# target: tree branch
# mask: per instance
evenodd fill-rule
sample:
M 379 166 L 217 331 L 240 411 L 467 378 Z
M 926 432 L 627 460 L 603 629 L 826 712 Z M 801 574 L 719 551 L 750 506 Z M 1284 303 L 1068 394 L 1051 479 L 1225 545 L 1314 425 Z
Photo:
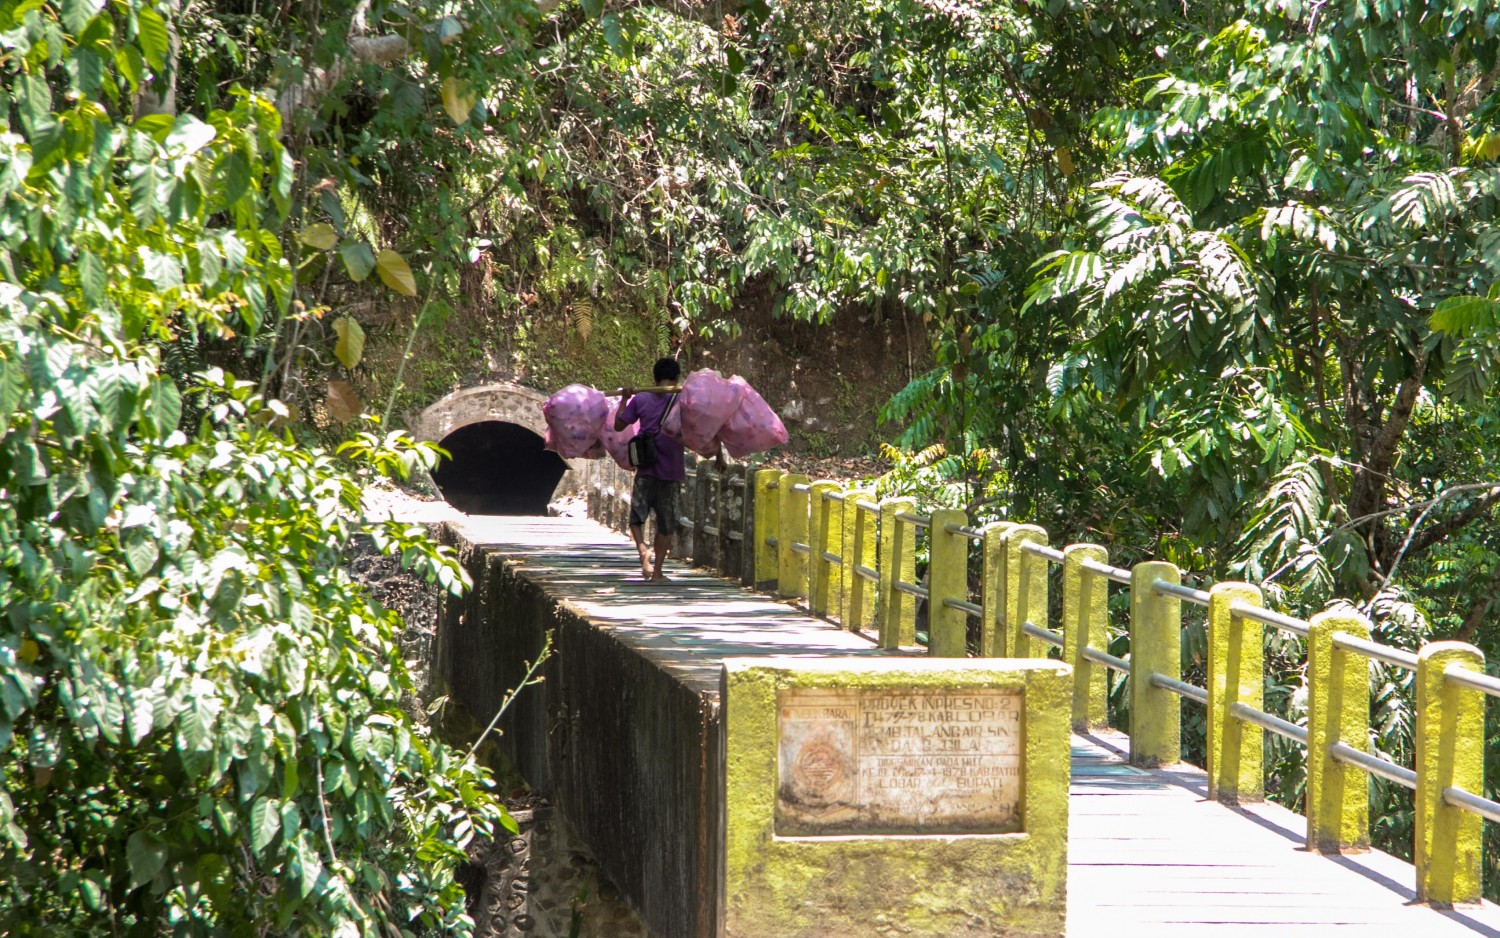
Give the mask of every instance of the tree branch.
M 1500 597 L 1500 563 L 1497 563 L 1490 577 L 1486 592 L 1471 610 L 1458 630 L 1451 638 L 1456 641 L 1472 642 L 1480 626 Z
M 1500 486 L 1481 496 L 1473 503 L 1429 528 L 1419 537 L 1412 539 L 1409 550 L 1419 553 L 1444 539 L 1451 533 L 1464 527 L 1500 502 Z

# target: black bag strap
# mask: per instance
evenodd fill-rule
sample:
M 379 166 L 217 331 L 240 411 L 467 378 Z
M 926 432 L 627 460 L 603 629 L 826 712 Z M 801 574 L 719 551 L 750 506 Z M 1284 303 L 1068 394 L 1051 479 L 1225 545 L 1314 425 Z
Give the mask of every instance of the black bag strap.
M 654 437 L 660 433 L 664 424 L 665 420 L 671 409 L 677 399 L 678 395 L 674 393 L 670 397 L 667 406 L 663 410 L 655 430 L 650 431 L 650 435 Z M 640 431 L 645 433 L 646 431 Z

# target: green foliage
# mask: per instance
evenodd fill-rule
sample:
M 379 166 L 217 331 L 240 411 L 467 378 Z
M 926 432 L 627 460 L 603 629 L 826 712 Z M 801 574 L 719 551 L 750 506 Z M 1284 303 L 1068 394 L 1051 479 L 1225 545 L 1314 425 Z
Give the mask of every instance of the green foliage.
M 12 934 L 316 934 L 467 933 L 470 927 L 452 871 L 472 837 L 511 823 L 488 790 L 486 773 L 430 738 L 400 707 L 413 688 L 395 644 L 397 617 L 375 605 L 344 571 L 352 546 L 365 537 L 451 591 L 466 586 L 454 559 L 414 527 L 365 520 L 360 497 L 374 470 L 398 471 L 436 458 L 401 435 L 361 436 L 345 451 L 355 464 L 289 436 L 290 408 L 219 368 L 174 377 L 165 365 L 205 342 L 251 354 L 286 341 L 298 320 L 296 258 L 282 239 L 282 225 L 297 212 L 298 170 L 281 139 L 281 116 L 269 100 L 236 88 L 202 116 L 142 113 L 136 96 L 174 70 L 172 33 L 182 25 L 174 5 L 74 3 L 0 6 L 0 69 L 14 94 L 0 136 L 0 660 L 0 910 Z
M 1068 351 L 1052 359 L 1053 411 L 1120 458 L 1119 440 L 1101 428 L 1105 414 L 1129 418 L 1136 433 L 1130 457 L 1146 478 L 1122 493 L 1128 505 L 1163 486 L 1181 510 L 1184 536 L 1220 547 L 1212 573 L 1260 582 L 1276 604 L 1309 614 L 1338 599 L 1371 616 L 1379 639 L 1403 647 L 1451 635 L 1494 649 L 1500 635 L 1481 627 L 1500 568 L 1494 547 L 1500 438 L 1494 433 L 1496 260 L 1500 224 L 1493 126 L 1498 103 L 1492 76 L 1500 53 L 1500 22 L 1471 3 L 1421 4 L 1393 0 L 1366 5 L 1251 4 L 1232 10 L 1189 10 L 1157 39 L 1173 51 L 1138 103 L 1102 110 L 1093 129 L 1113 142 L 1117 172 L 1097 184 L 1086 212 L 1036 268 L 1025 314 L 1066 320 Z M 1400 762 L 1411 753 L 1411 700 L 1409 684 L 1382 673 L 1376 683 L 1371 742 Z M 1411 802 L 1381 784 L 1376 837 L 1388 849 L 1410 852 Z M 1298 658 L 1278 648 L 1269 657 L 1276 700 L 1295 718 L 1300 706 Z M 1272 783 L 1290 800 L 1298 797 L 1302 774 L 1295 755 L 1273 751 Z

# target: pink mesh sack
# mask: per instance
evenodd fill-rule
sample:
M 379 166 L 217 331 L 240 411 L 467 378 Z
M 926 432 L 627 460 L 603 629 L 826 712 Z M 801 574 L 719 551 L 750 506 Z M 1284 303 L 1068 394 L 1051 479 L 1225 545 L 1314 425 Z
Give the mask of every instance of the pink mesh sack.
M 565 458 L 599 458 L 606 454 L 603 445 L 598 445 L 604 421 L 610 409 L 602 391 L 580 384 L 572 384 L 553 394 L 542 406 L 543 415 L 549 430 L 549 447 Z
M 672 406 L 668 411 L 662 423 L 661 433 L 679 444 L 683 443 L 682 434 L 682 406 Z
M 717 451 L 716 436 L 725 423 L 739 407 L 747 385 L 742 381 L 737 385 L 710 369 L 702 369 L 691 374 L 683 383 L 677 409 L 681 410 L 681 443 L 703 456 L 714 456 Z
M 600 439 L 608 454 L 623 469 L 632 469 L 628 459 L 628 442 L 639 430 L 639 420 L 628 425 L 626 429 L 618 433 L 613 430 L 617 413 L 621 405 L 621 398 L 611 398 L 608 412 L 601 430 Z
M 718 439 L 732 458 L 740 459 L 752 453 L 761 452 L 786 444 L 788 436 L 783 423 L 761 396 L 737 374 L 728 380 L 742 387 L 741 404 L 718 431 Z

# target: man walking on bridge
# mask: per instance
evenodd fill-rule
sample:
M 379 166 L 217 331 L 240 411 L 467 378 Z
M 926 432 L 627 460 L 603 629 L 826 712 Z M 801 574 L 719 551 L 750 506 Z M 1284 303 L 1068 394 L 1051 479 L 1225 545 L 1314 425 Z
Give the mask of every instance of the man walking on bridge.
M 651 581 L 664 581 L 663 564 L 669 553 L 671 537 L 678 528 L 676 501 L 677 490 L 686 476 L 683 445 L 660 432 L 669 410 L 676 402 L 680 366 L 674 358 L 660 358 L 652 368 L 656 388 L 637 393 L 621 388 L 622 401 L 617 411 L 614 429 L 619 433 L 636 420 L 640 421 L 640 435 L 654 437 L 655 461 L 638 467 L 632 491 L 630 529 L 640 557 L 643 576 Z M 652 511 L 656 516 L 656 532 L 654 542 L 654 561 L 645 539 L 644 526 Z

